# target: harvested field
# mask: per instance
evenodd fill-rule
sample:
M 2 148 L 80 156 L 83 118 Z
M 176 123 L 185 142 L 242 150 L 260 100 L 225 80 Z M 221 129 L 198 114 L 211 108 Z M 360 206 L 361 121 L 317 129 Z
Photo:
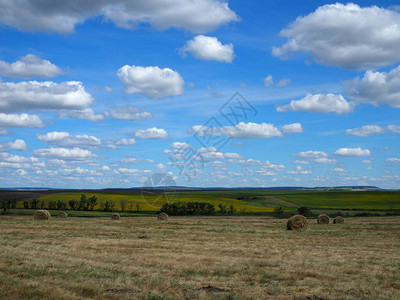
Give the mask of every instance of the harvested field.
M 171 217 L 168 222 L 158 222 L 154 217 L 122 218 L 119 223 L 107 218 L 84 219 L 71 217 L 63 220 L 53 218 L 46 222 L 36 222 L 30 217 L 0 216 L 0 298 L 26 299 L 33 298 L 81 299 L 85 298 L 100 299 L 322 299 L 400 299 L 400 238 L 400 217 L 346 219 L 344 226 L 336 226 L 332 224 L 319 225 L 311 221 L 307 231 L 286 231 L 286 221 L 261 217 Z

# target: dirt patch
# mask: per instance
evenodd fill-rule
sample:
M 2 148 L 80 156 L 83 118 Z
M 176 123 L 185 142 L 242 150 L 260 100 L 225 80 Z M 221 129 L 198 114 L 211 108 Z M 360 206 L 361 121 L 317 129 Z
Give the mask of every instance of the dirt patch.
M 135 293 L 140 293 L 140 290 L 135 289 L 123 288 L 119 289 L 115 288 L 113 289 L 106 289 L 105 292 L 110 293 L 118 294 Z
M 204 286 L 198 289 L 199 290 L 203 290 L 209 292 L 231 292 L 228 290 L 224 289 L 209 285 L 208 286 Z

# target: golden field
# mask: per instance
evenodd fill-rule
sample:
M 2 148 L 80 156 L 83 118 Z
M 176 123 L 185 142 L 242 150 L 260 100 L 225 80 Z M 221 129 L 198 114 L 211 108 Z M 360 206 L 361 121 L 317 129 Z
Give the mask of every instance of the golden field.
M 318 225 L 315 220 L 310 220 L 309 230 L 302 232 L 292 232 L 285 229 L 286 221 L 262 217 L 172 217 L 167 221 L 157 221 L 155 217 L 122 218 L 119 222 L 105 218 L 74 218 L 60 219 L 52 218 L 48 221 L 35 221 L 30 217 L 0 216 L 0 299 L 245 299 L 400 299 L 400 217 L 346 218 L 344 225 Z

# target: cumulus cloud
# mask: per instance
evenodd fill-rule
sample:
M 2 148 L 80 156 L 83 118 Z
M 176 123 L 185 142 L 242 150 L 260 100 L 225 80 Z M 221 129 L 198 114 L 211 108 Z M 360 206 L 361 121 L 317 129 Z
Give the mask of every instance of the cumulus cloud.
M 400 66 L 397 67 L 388 72 L 381 72 L 367 71 L 361 79 L 358 77 L 350 81 L 344 82 L 346 83 L 348 96 L 360 103 L 368 103 L 377 106 L 382 103 L 389 105 L 396 108 L 400 108 Z
M 305 170 L 300 166 L 296 166 L 295 170 L 289 171 L 288 171 L 285 173 L 292 174 L 296 174 L 305 175 L 312 174 L 312 171 L 306 170 Z
M 112 118 L 116 119 L 125 120 L 144 120 L 153 117 L 152 113 L 146 112 L 142 112 L 139 108 L 128 106 L 120 106 L 122 107 L 117 107 L 110 112 L 109 114 Z
M 47 60 L 41 58 L 32 54 L 27 54 L 26 56 L 22 57 L 17 61 L 12 63 L 8 63 L 4 61 L 0 61 L 0 75 L 2 76 L 16 78 L 26 78 L 39 77 L 50 78 L 58 75 L 62 73 L 61 69 Z
M 387 161 L 385 162 L 390 162 L 399 163 L 400 162 L 400 158 L 389 158 L 385 160 Z
M 242 139 L 258 139 L 262 138 L 281 137 L 283 136 L 280 130 L 272 124 L 263 123 L 259 124 L 250 122 L 248 123 L 240 122 L 234 126 L 226 126 L 222 128 L 222 132 L 226 135 L 233 138 Z
M 297 154 L 294 155 L 301 158 L 324 158 L 328 157 L 328 154 L 322 151 L 314 151 L 311 150 L 307 151 L 301 152 Z
M 384 128 L 381 127 L 377 125 L 366 125 L 359 128 L 351 129 L 347 129 L 346 132 L 349 135 L 359 136 L 362 137 L 366 137 L 373 134 L 382 134 L 385 132 Z
M 0 16 L 0 24 L 11 26 L 23 31 L 33 31 L 54 32 L 64 34 L 73 33 L 76 25 L 85 22 L 87 19 L 102 15 L 104 20 L 112 22 L 117 26 L 128 29 L 135 29 L 141 26 L 151 26 L 159 30 L 165 30 L 172 27 L 186 29 L 197 33 L 201 33 L 214 30 L 224 24 L 239 20 L 238 16 L 230 9 L 227 2 L 222 0 L 197 0 L 193 1 L 181 0 L 174 1 L 152 0 L 140 0 L 136 1 L 122 0 L 113 1 L 109 0 L 97 1 L 87 1 L 83 4 L 77 0 L 49 2 L 43 2 L 31 0 L 18 0 L 14 1 L 0 1 L 0 11 L 4 12 Z
M 344 114 L 348 113 L 353 112 L 355 104 L 352 101 L 348 102 L 342 95 L 328 94 L 307 94 L 307 96 L 300 100 L 292 100 L 289 104 L 277 107 L 277 112 L 298 111 L 307 111 L 317 113 L 329 113 Z
M 71 148 L 78 147 L 85 147 L 98 148 L 101 144 L 101 140 L 94 136 L 84 135 L 72 135 L 67 132 L 61 132 L 53 131 L 43 135 L 39 134 L 37 136 L 38 139 L 48 144 Z
M 0 82 L 0 110 L 4 112 L 13 112 L 30 109 L 77 109 L 85 107 L 91 104 L 93 100 L 92 96 L 86 92 L 81 82 L 77 81 L 71 81 L 60 83 L 56 83 L 49 81 L 44 82 L 30 81 L 25 81 L 16 83 L 8 82 Z
M 343 172 L 341 173 L 346 172 L 343 168 L 334 168 L 333 171 L 338 172 Z
M 400 126 L 398 125 L 391 125 L 387 126 L 388 130 L 393 133 L 397 133 L 400 134 Z
M 300 133 L 304 132 L 304 131 L 301 124 L 299 123 L 291 123 L 293 124 L 289 124 L 282 126 L 282 130 L 286 133 Z
M 124 158 L 126 159 L 122 159 L 121 162 L 125 164 L 131 164 L 148 163 L 154 163 L 154 160 L 148 159 L 129 158 Z
M 291 81 L 291 79 L 284 79 L 280 80 L 277 84 L 278 87 L 284 87 L 290 83 Z
M 334 159 L 330 159 L 325 157 L 322 157 L 315 159 L 314 162 L 320 164 L 336 164 L 337 162 L 338 161 Z
M 167 139 L 169 138 L 168 134 L 166 130 L 161 128 L 153 127 L 154 128 L 150 128 L 143 130 L 138 130 L 135 132 L 135 136 L 136 138 L 145 139 Z
M 104 116 L 101 114 L 97 114 L 90 108 L 83 108 L 83 109 L 63 110 L 62 109 L 59 113 L 59 117 L 62 118 L 70 118 L 87 120 L 95 122 L 100 121 L 104 119 Z
M 186 44 L 180 51 L 183 56 L 185 56 L 187 51 L 194 57 L 198 59 L 205 60 L 215 60 L 220 62 L 231 63 L 234 57 L 234 53 L 233 44 L 223 44 L 215 37 L 211 37 L 202 35 L 198 35 L 191 40 L 186 43 Z
M 26 144 L 24 140 L 18 139 L 13 142 L 10 142 L 6 144 L 6 147 L 9 149 L 23 151 L 27 151 L 28 149 Z
M 354 3 L 344 4 L 337 3 L 322 6 L 312 13 L 299 17 L 279 33 L 289 39 L 282 47 L 273 47 L 272 54 L 278 57 L 285 58 L 290 54 L 296 52 L 302 52 L 310 54 L 310 59 L 322 64 L 357 70 L 385 66 L 400 61 L 400 14 L 396 11 L 375 6 L 367 7 L 361 7 Z
M 44 127 L 44 126 L 39 116 L 35 115 L 30 115 L 25 113 L 21 114 L 10 114 L 0 113 L 0 127 L 10 128 L 22 127 L 33 128 L 37 128 Z
M 355 148 L 340 148 L 337 150 L 336 150 L 334 154 L 342 156 L 355 157 L 359 157 L 370 156 L 371 154 L 370 150 L 368 149 L 363 149 L 359 147 Z
M 35 156 L 44 157 L 48 158 L 55 159 L 74 161 L 85 161 L 89 160 L 95 156 L 92 152 L 88 150 L 75 147 L 71 149 L 67 148 L 43 148 L 35 150 L 33 153 Z
M 274 85 L 274 83 L 272 75 L 268 75 L 264 80 L 264 85 L 266 88 L 270 87 Z
M 150 98 L 154 99 L 163 98 L 169 96 L 175 96 L 183 94 L 184 81 L 179 73 L 168 68 L 161 69 L 158 67 L 146 67 L 125 65 L 118 70 L 117 75 L 122 83 L 123 83 L 125 92 L 129 94 L 141 93 Z
M 127 146 L 136 144 L 136 140 L 133 138 L 128 138 L 130 139 L 124 138 L 122 139 L 121 140 L 116 142 L 116 145 L 121 146 Z

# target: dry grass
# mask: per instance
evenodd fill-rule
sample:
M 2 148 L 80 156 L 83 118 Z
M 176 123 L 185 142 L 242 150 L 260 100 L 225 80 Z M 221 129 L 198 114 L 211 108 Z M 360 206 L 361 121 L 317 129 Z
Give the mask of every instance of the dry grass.
M 310 224 L 307 231 L 286 231 L 286 220 L 278 220 L 259 217 L 240 217 L 222 218 L 212 217 L 170 218 L 169 222 L 158 222 L 153 218 L 124 218 L 118 223 L 107 218 L 97 219 L 68 218 L 64 220 L 52 219 L 46 222 L 36 222 L 27 217 L 14 217 L 0 216 L 0 299 L 84 299 L 307 299 L 400 299 L 400 221 L 399 217 L 346 219 L 346 224 L 341 226 Z

